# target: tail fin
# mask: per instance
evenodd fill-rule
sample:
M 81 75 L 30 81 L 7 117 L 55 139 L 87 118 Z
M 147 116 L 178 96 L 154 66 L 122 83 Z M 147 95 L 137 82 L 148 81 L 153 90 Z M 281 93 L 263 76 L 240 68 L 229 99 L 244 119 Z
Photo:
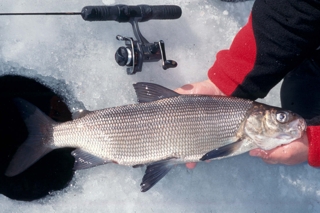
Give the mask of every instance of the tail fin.
M 28 137 L 24 143 L 19 147 L 12 159 L 6 171 L 5 175 L 11 177 L 9 176 L 14 176 L 24 171 L 45 155 L 54 149 L 52 135 L 53 137 L 53 127 L 55 122 L 38 109 L 37 107 L 26 101 L 18 98 L 14 100 L 15 104 L 19 110 L 24 121 L 27 127 L 29 133 Z

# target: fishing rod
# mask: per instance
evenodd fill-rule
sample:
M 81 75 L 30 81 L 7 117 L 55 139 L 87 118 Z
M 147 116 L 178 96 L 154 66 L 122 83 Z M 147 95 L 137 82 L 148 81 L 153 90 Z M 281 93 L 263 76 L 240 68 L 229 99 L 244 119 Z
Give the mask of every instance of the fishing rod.
M 21 15 L 25 16 L 32 15 L 80 15 L 86 21 L 116 21 L 120 23 L 129 22 L 132 26 L 136 40 L 130 37 L 125 37 L 120 35 L 116 36 L 117 40 L 124 41 L 126 46 L 119 47 L 115 54 L 115 59 L 119 66 L 127 66 L 127 74 L 131 75 L 141 71 L 142 69 L 143 62 L 154 62 L 162 60 L 162 69 L 174 68 L 177 66 L 177 62 L 172 60 L 167 60 L 166 57 L 164 41 L 161 40 L 153 43 L 148 42 L 146 38 L 144 38 L 139 29 L 138 22 L 145 22 L 154 19 L 162 20 L 167 19 L 177 19 L 181 17 L 182 11 L 180 7 L 175 5 L 134 5 L 136 6 L 118 4 L 113 6 L 87 6 L 82 9 L 81 12 L 50 12 L 28 13 L 0 13 L 0 16 Z

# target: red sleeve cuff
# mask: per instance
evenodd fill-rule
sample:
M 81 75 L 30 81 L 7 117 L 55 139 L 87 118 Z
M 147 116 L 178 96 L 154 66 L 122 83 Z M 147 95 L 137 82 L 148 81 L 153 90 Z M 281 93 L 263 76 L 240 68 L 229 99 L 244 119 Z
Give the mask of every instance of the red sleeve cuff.
M 320 167 L 320 126 L 308 126 L 307 130 L 307 134 L 309 143 L 309 148 L 308 159 L 309 165 L 316 167 Z
M 256 58 L 256 45 L 252 27 L 252 16 L 250 15 L 248 22 L 238 33 L 234 39 L 231 45 L 229 50 L 223 50 L 218 53 L 214 65 L 209 69 L 208 76 L 211 81 L 226 95 L 231 95 L 237 86 L 241 84 L 247 75 L 252 69 L 254 65 Z

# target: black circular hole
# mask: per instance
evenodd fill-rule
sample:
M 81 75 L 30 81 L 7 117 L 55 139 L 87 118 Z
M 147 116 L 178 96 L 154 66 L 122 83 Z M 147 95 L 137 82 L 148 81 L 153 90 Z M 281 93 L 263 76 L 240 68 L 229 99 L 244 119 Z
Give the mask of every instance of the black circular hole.
M 20 200 L 29 201 L 47 196 L 49 192 L 62 189 L 67 186 L 73 176 L 73 168 L 74 159 L 70 153 L 73 149 L 71 148 L 58 149 L 51 152 L 45 156 L 24 172 L 14 177 L 7 177 L 4 174 L 11 159 L 17 149 L 24 141 L 27 138 L 28 132 L 21 117 L 12 100 L 13 98 L 18 97 L 25 99 L 36 106 L 55 121 L 64 122 L 72 119 L 72 115 L 67 106 L 59 95 L 55 94 L 51 89 L 32 79 L 20 76 L 7 75 L 0 77 L 0 168 L 0 193 L 10 198 Z

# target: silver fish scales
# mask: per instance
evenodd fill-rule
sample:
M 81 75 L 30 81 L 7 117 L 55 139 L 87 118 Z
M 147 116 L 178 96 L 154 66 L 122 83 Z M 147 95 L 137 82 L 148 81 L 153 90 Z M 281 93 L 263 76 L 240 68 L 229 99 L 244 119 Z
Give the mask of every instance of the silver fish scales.
M 248 100 L 230 97 L 218 96 L 188 95 L 180 95 L 168 89 L 158 85 L 149 83 L 138 83 L 134 85 L 140 103 L 104 109 L 91 112 L 85 111 L 75 120 L 63 123 L 56 123 L 31 104 L 21 99 L 15 101 L 19 109 L 29 131 L 29 136 L 16 152 L 6 172 L 7 177 L 19 174 L 53 149 L 63 147 L 73 147 L 78 148 L 71 153 L 75 158 L 74 170 L 84 169 L 111 162 L 129 166 L 148 165 L 141 184 L 141 191 L 147 191 L 169 172 L 173 165 L 180 163 L 202 161 L 210 159 L 219 159 L 236 155 L 246 152 L 254 148 L 271 149 L 279 145 L 288 143 L 302 136 L 305 129 L 305 121 L 299 116 L 289 111 Z
M 101 158 L 115 161 L 120 164 L 127 165 L 147 164 L 151 161 L 157 161 L 169 158 L 177 158 L 186 161 L 197 161 L 210 150 L 214 149 L 235 141 L 235 137 L 241 124 L 246 116 L 247 110 L 252 107 L 252 101 L 241 99 L 232 99 L 225 97 L 195 96 L 179 96 L 173 98 L 160 100 L 156 102 L 144 103 L 137 105 L 130 105 L 106 109 L 93 112 L 80 119 L 58 125 L 54 129 L 54 142 L 56 146 L 63 147 L 83 147 L 82 149 L 95 155 Z M 84 128 L 85 126 L 86 131 L 78 131 Z

